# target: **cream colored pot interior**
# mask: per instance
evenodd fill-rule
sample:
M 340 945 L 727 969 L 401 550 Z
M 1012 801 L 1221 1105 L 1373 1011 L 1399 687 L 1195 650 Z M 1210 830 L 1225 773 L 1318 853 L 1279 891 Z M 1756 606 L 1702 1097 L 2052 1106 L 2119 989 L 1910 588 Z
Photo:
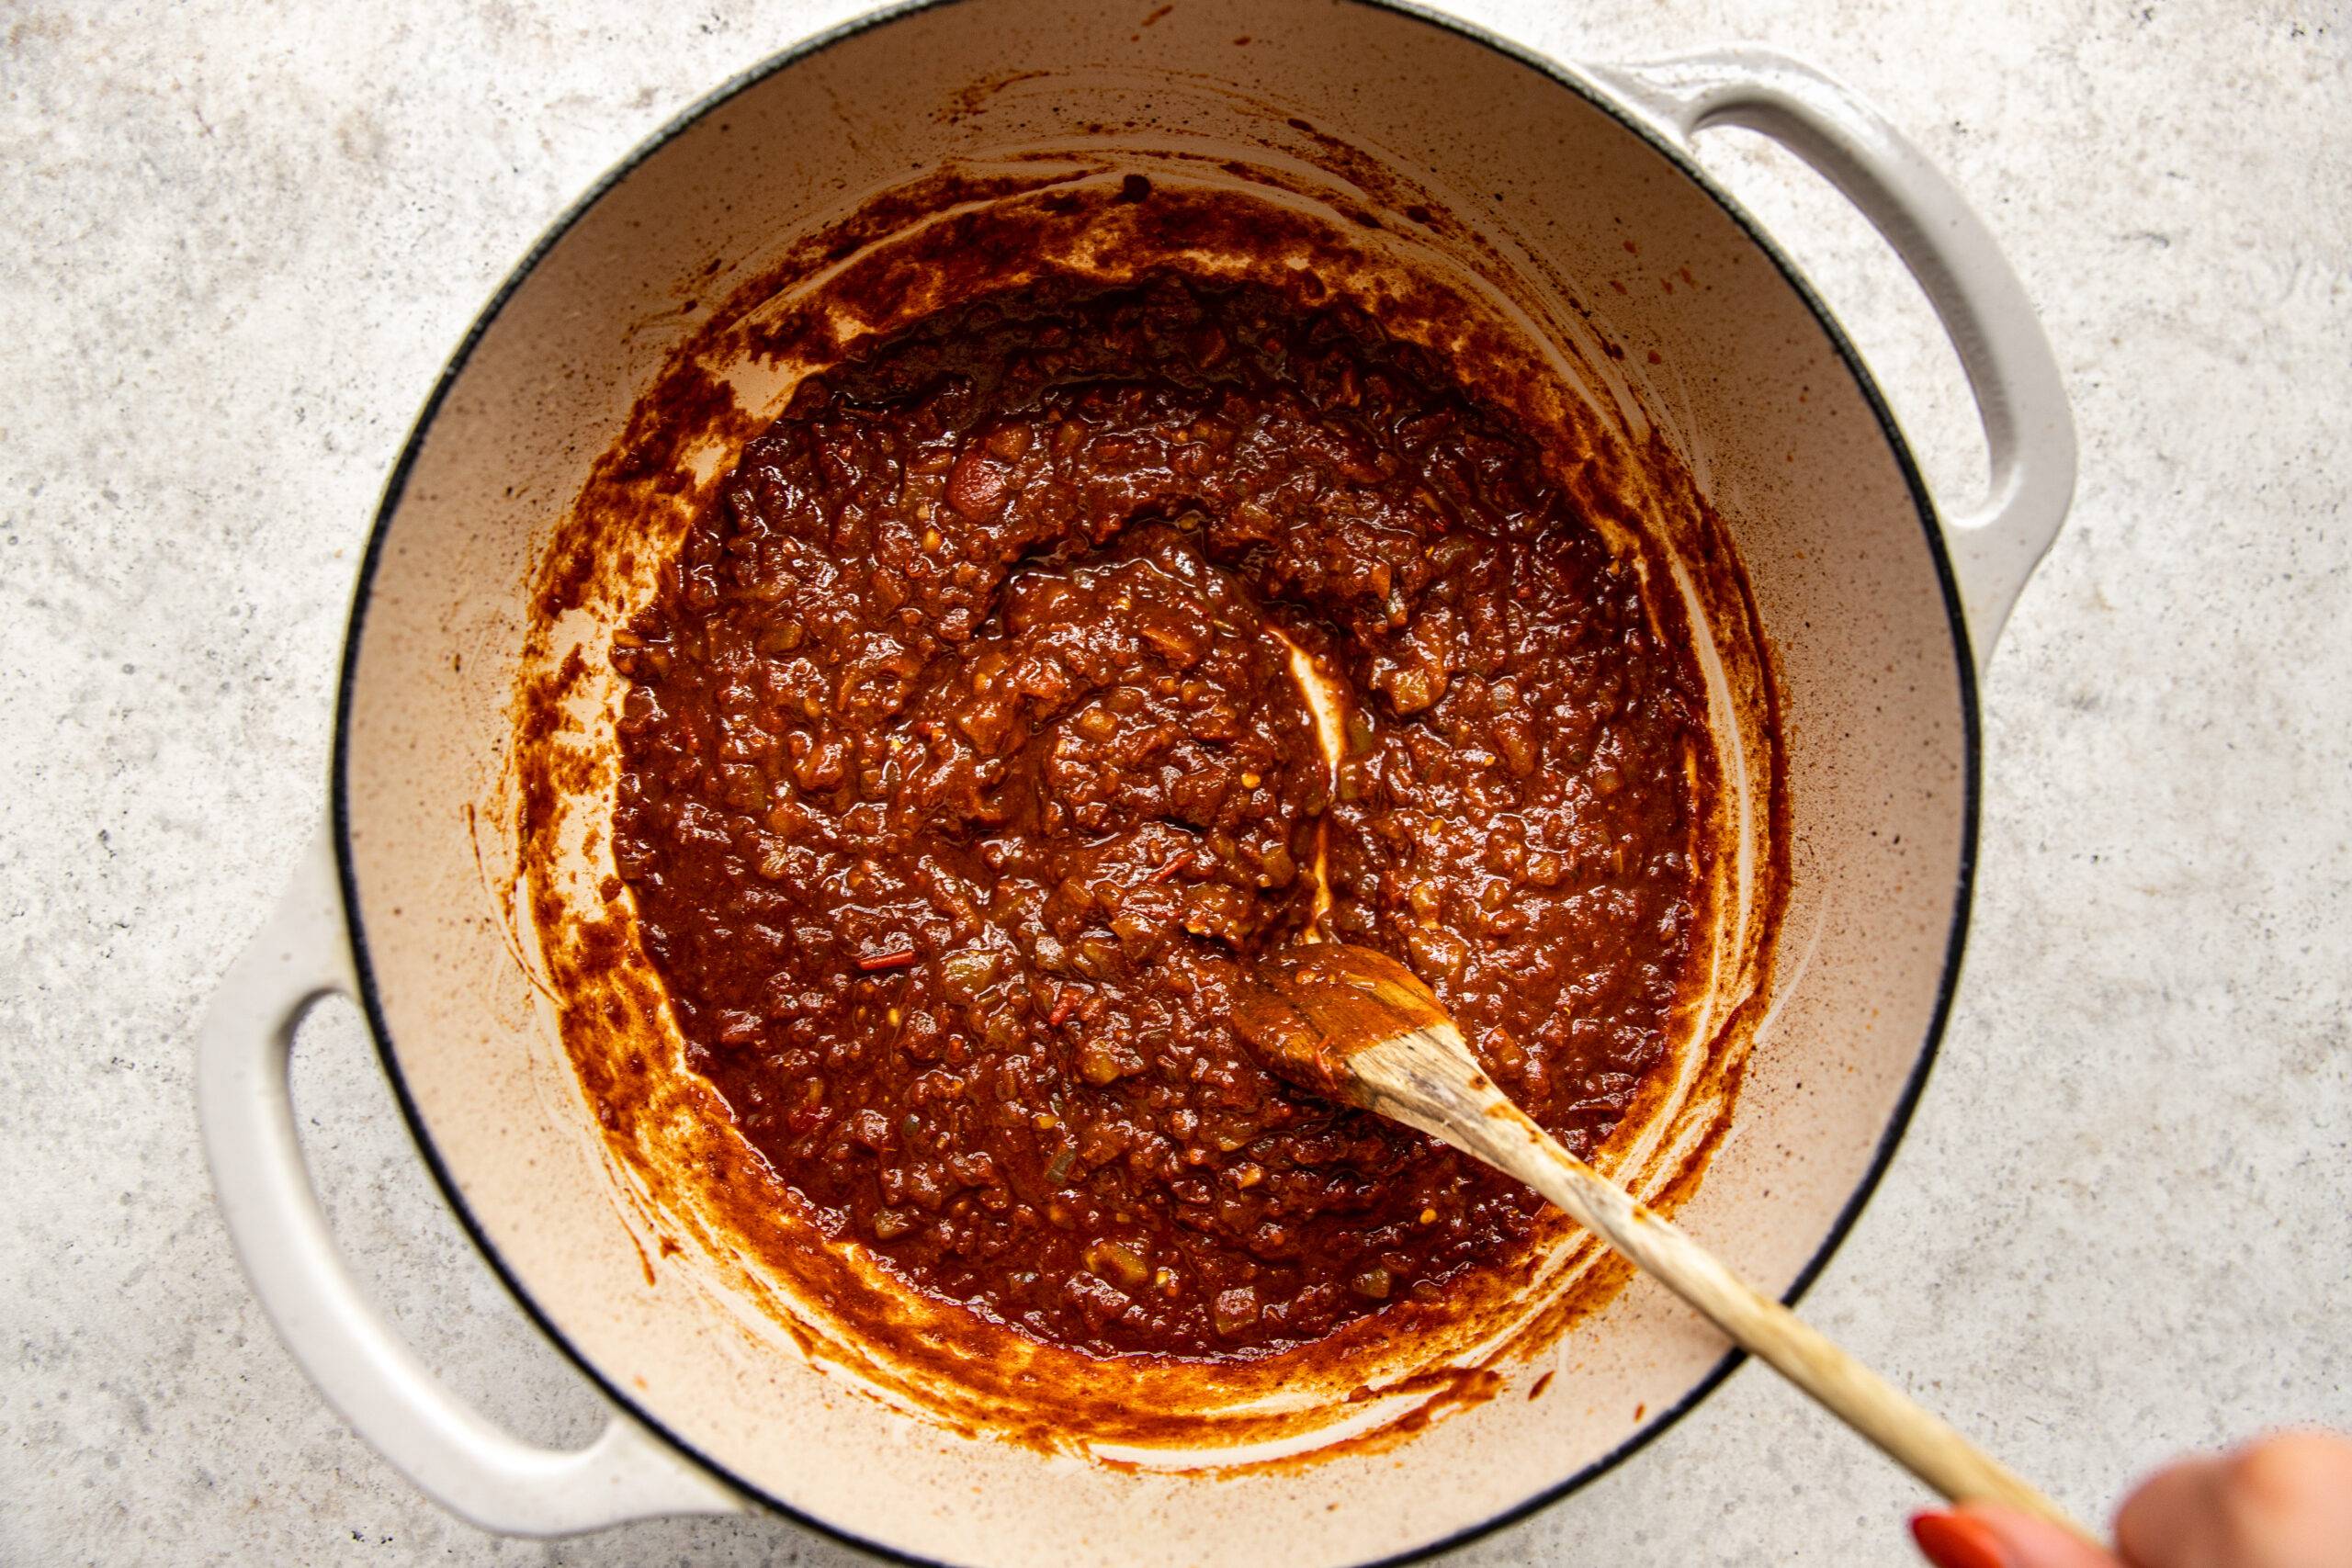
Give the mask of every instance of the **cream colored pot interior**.
M 1638 1281 L 1536 1358 L 1498 1363 L 1504 1385 L 1403 1440 L 1317 1462 L 1224 1472 L 1121 1467 L 956 1431 L 858 1391 L 690 1257 L 665 1257 L 600 1137 L 534 989 L 498 886 L 515 674 L 539 556 L 639 399 L 710 299 L 882 192 L 931 172 L 1056 156 L 1084 171 L 1147 170 L 1164 182 L 1229 158 L 1285 175 L 1404 233 L 1404 191 L 1458 221 L 1439 249 L 1469 273 L 1503 277 L 1498 309 L 1533 299 L 1519 324 L 1637 440 L 1669 447 L 1736 541 L 1779 674 L 1790 886 L 1776 975 L 1729 1131 L 1680 1220 L 1765 1287 L 1787 1288 L 1836 1233 L 1900 1117 L 1941 999 L 1964 869 L 1969 778 L 1960 646 L 1918 507 L 1883 423 L 1812 310 L 1748 235 L 1668 157 L 1561 81 L 1475 39 L 1386 9 L 1181 0 L 1171 8 L 963 0 L 840 38 L 743 87 L 637 163 L 554 243 L 495 310 L 432 413 L 364 581 L 339 784 L 356 933 L 390 1059 L 451 1190 L 526 1300 L 612 1393 L 742 1485 L 840 1531 L 892 1550 L 954 1562 L 1262 1561 L 1271 1538 L 1301 1561 L 1363 1561 L 1453 1537 L 1559 1488 L 1681 1403 L 1722 1359 L 1723 1342 L 1657 1289 Z

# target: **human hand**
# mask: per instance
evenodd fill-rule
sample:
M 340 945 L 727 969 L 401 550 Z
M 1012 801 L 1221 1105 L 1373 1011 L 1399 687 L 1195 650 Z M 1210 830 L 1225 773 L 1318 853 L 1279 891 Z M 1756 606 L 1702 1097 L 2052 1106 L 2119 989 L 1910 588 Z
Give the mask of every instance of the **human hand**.
M 2302 1432 L 2273 1436 L 2219 1457 L 2192 1458 L 2158 1472 L 2127 1498 L 2115 1519 L 2113 1553 L 2090 1547 L 2052 1525 L 2006 1509 L 1971 1505 L 1951 1511 L 1921 1514 L 1911 1524 L 1919 1549 L 1939 1568 L 2352 1568 L 2352 1440 L 2333 1434 Z

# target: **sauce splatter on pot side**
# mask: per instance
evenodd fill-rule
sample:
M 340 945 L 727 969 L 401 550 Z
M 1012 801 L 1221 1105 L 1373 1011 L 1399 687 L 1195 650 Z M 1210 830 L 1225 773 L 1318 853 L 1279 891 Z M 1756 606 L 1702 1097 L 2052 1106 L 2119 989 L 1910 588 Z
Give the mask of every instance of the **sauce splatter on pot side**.
M 1736 558 L 1664 443 L 1601 430 L 1476 310 L 1405 276 L 1340 287 L 1364 259 L 1318 222 L 1223 193 L 995 178 L 1000 199 L 863 253 L 814 295 L 776 302 L 857 246 L 816 234 L 725 302 L 673 354 L 547 548 L 519 698 L 514 808 L 538 956 L 587 1098 L 660 1225 L 694 1232 L 697 1249 L 792 1282 L 767 1304 L 802 1347 L 963 1426 L 1040 1440 L 1249 1444 L 1327 1425 L 1334 1409 L 1250 1407 L 1278 1389 L 1363 1397 L 1492 1383 L 1492 1324 L 1519 1321 L 1521 1349 L 1547 1340 L 1613 1291 L 1623 1274 L 1523 1198 L 1419 1139 L 1280 1089 L 1249 1065 L 1218 1000 L 1252 953 L 1296 930 L 1310 897 L 1308 842 L 1328 839 L 1338 928 L 1429 973 L 1502 1081 L 1580 1146 L 1643 1122 L 1692 992 L 1725 825 L 1702 692 L 1651 525 L 1669 529 L 1710 612 L 1754 638 L 1735 694 L 1772 729 L 1769 672 Z M 1713 1021 L 1687 1094 L 1713 1129 L 1680 1144 L 1668 1182 L 1687 1191 L 1727 1111 L 1769 953 L 1781 862 L 1769 836 L 1745 989 Z M 1332 796 L 1270 635 L 1280 632 L 1354 692 L 1351 756 Z M 771 428 L 745 416 L 729 365 L 817 368 Z M 615 872 L 585 898 L 557 870 L 585 824 L 589 862 L 608 828 Z M 1781 820 L 1777 748 L 1765 748 L 1770 824 Z M 1585 932 L 1543 952 L 1529 931 Z

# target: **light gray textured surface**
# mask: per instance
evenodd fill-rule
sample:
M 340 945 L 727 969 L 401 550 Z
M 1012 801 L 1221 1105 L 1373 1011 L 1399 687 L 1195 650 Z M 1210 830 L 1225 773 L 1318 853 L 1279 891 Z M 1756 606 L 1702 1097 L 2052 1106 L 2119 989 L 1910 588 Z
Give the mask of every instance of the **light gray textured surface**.
M 496 281 L 574 193 L 702 91 L 858 6 L 481 3 L 77 6 L 18 0 L 0 9 L 0 1561 L 836 1563 L 854 1554 L 776 1520 L 657 1523 L 558 1545 L 494 1540 L 441 1516 L 329 1415 L 276 1343 L 229 1255 L 195 1146 L 188 1061 L 196 1008 L 265 909 L 321 806 L 333 671 L 349 581 L 380 483 L 437 368 Z M 1493 0 L 1459 8 L 1555 55 L 1608 60 L 1733 39 L 1775 43 L 1842 74 L 1907 128 L 1985 212 L 2041 305 L 2075 397 L 2085 459 L 2075 519 L 2024 600 L 1991 674 L 1983 873 L 1967 980 L 1927 1100 L 1878 1199 L 1806 1305 L 1812 1316 L 2088 1516 L 2161 1455 L 2293 1419 L 2352 1425 L 2352 1058 L 2345 1026 L 2352 909 L 2352 546 L 2343 496 L 2352 452 L 2352 24 L 2340 7 L 2050 2 L 1956 21 L 1889 0 L 1555 6 Z M 1571 1500 L 1469 1551 L 1478 1563 L 1899 1563 L 1911 1486 L 1752 1368 L 1637 1459 Z M 434 1199 L 352 1016 L 307 1031 L 297 1089 L 340 1234 L 420 1350 L 495 1417 L 552 1441 L 593 1430 L 594 1401 L 525 1325 Z M 1832 196 L 1730 133 L 1713 153 L 1842 310 L 1951 498 L 1982 470 L 1956 370 L 1906 279 Z

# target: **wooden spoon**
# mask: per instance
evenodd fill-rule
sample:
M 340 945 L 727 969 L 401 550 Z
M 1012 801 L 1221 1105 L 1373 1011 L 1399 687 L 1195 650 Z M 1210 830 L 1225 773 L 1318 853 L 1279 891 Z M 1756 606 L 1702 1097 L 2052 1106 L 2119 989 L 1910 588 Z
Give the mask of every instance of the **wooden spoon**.
M 1408 1124 L 1531 1186 L 1693 1306 L 1739 1346 L 1767 1363 L 1949 1500 L 1998 1505 L 2044 1519 L 2095 1545 L 2100 1544 L 2041 1494 L 1772 1299 L 1759 1293 L 1708 1251 L 1565 1149 L 1503 1095 L 1485 1075 L 1433 995 L 1401 964 L 1370 949 L 1327 942 L 1301 947 L 1263 964 L 1233 1015 L 1238 1031 L 1270 1071 L 1306 1089 Z

